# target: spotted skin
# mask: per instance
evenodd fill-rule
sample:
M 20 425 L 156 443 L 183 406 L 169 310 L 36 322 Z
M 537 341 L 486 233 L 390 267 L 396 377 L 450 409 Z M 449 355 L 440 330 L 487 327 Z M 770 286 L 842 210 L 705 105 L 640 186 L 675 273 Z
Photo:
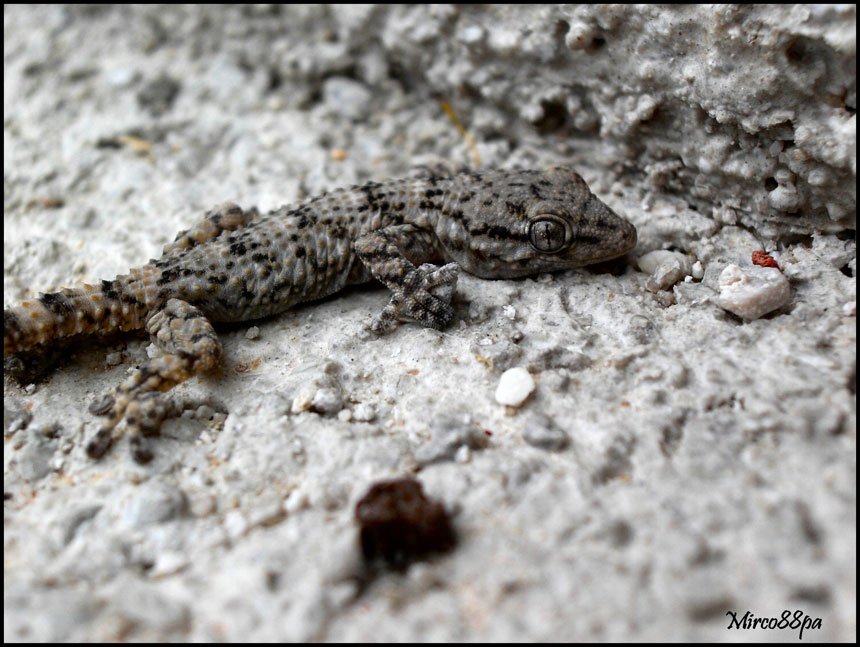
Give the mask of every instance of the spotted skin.
M 130 432 L 133 459 L 146 463 L 153 455 L 144 438 L 156 433 L 165 417 L 176 413 L 164 398 L 164 391 L 218 364 L 224 351 L 211 324 L 256 319 L 278 313 L 300 303 L 325 297 L 349 285 L 378 279 L 392 292 L 389 302 L 372 320 L 371 329 L 379 335 L 393 331 L 403 320 L 443 330 L 454 318 L 451 303 L 460 269 L 483 278 L 511 278 L 577 267 L 621 256 L 635 247 L 637 230 L 593 195 L 582 178 L 571 169 L 561 167 L 544 170 L 502 170 L 448 174 L 432 168 L 419 177 L 370 183 L 335 191 L 263 214 L 228 203 L 205 214 L 203 220 L 165 246 L 161 258 L 109 281 L 44 295 L 4 311 L 4 356 L 45 350 L 67 338 L 145 328 L 162 354 L 146 362 L 110 394 L 90 408 L 108 420 L 87 446 L 88 455 L 100 458 L 111 445 L 115 428 L 123 421 Z

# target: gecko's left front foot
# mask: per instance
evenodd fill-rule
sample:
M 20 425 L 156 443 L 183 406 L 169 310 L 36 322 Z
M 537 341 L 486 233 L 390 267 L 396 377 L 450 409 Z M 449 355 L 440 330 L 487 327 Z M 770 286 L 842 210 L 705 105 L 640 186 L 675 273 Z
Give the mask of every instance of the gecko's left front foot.
M 399 321 L 416 322 L 423 326 L 441 330 L 451 323 L 455 314 L 450 304 L 452 300 L 460 270 L 459 263 L 449 263 L 440 268 L 430 263 L 425 263 L 407 274 L 403 281 L 392 287 L 392 296 L 388 304 L 373 320 L 371 328 L 375 334 L 385 334 L 395 329 Z

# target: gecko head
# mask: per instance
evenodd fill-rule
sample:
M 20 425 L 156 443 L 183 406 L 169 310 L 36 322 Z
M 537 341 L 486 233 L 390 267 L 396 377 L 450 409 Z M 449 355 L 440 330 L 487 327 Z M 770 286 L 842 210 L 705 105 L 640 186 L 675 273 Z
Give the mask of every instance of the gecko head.
M 494 210 L 496 214 L 502 213 L 509 232 L 507 236 L 491 236 L 474 238 L 471 246 L 473 253 L 490 258 L 502 258 L 504 263 L 493 263 L 486 276 L 513 277 L 572 268 L 613 259 L 630 251 L 636 245 L 637 233 L 633 225 L 618 215 L 592 193 L 583 179 L 573 169 L 558 167 L 543 171 L 515 172 L 507 177 L 509 187 L 500 197 Z
M 526 226 L 528 242 L 537 259 L 544 259 L 546 265 L 561 268 L 575 267 L 609 260 L 628 253 L 637 243 L 637 232 L 632 224 L 618 215 L 591 192 L 584 180 L 571 169 L 561 167 L 551 169 L 543 173 L 546 192 L 528 204 Z

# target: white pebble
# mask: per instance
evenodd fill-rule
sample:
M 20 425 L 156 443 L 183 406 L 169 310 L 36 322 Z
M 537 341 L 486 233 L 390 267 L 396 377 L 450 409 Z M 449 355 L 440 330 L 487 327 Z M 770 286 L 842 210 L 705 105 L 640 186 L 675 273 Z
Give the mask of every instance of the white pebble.
M 223 528 L 231 539 L 236 539 L 245 533 L 248 529 L 248 524 L 243 514 L 237 510 L 231 510 L 224 515 Z
M 735 264 L 730 264 L 721 273 L 719 279 L 720 294 L 716 302 L 725 309 L 747 320 L 754 320 L 786 304 L 791 298 L 791 289 L 788 281 L 779 269 L 757 266 L 751 266 L 742 268 Z
M 646 281 L 645 287 L 650 291 L 655 293 L 662 290 L 667 290 L 683 279 L 685 275 L 685 271 L 682 267 L 681 263 L 676 259 L 671 259 L 660 265 Z
M 800 197 L 794 184 L 782 184 L 768 194 L 768 201 L 775 210 L 787 212 L 793 212 L 798 208 Z
M 654 250 L 639 257 L 636 262 L 640 270 L 645 273 L 653 275 L 657 272 L 660 267 L 667 264 L 674 265 L 676 264 L 685 274 L 689 274 L 691 269 L 689 257 L 683 253 L 666 250 Z
M 258 339 L 260 332 L 259 327 L 253 326 L 247 330 L 245 334 L 245 337 L 250 340 Z
M 159 552 L 156 556 L 156 563 L 146 574 L 151 577 L 158 577 L 175 574 L 187 567 L 189 560 L 186 556 L 178 551 L 169 551 Z
M 460 35 L 461 42 L 468 44 L 473 44 L 482 40 L 484 36 L 484 30 L 481 26 L 473 25 L 463 29 Z
M 374 420 L 376 416 L 376 412 L 374 406 L 368 403 L 360 403 L 355 406 L 353 413 L 353 417 L 356 421 L 363 422 L 370 422 Z
M 126 67 L 120 67 L 108 73 L 107 78 L 108 83 L 117 88 L 123 88 L 131 86 L 139 76 L 137 72 L 130 68 Z
M 457 449 L 454 458 L 454 460 L 459 463 L 468 463 L 471 457 L 471 452 L 468 446 L 464 445 Z
M 692 266 L 691 271 L 691 275 L 694 280 L 700 281 L 704 276 L 704 269 L 703 265 L 701 261 L 696 261 Z
M 352 419 L 352 415 L 353 415 L 351 410 L 347 408 L 340 410 L 337 414 L 337 419 L 343 422 L 348 422 Z
M 335 414 L 341 410 L 343 406 L 343 401 L 341 395 L 337 390 L 330 388 L 319 388 L 316 392 L 309 407 L 319 413 L 330 414 Z
M 293 399 L 291 407 L 291 411 L 293 414 L 297 414 L 307 410 L 310 408 L 312 400 L 316 394 L 316 390 L 312 385 L 306 384 L 301 387 L 296 395 Z
M 521 405 L 529 396 L 535 388 L 534 380 L 527 370 L 521 367 L 515 367 L 504 372 L 501 377 L 495 393 L 495 398 L 497 402 L 504 405 L 508 405 L 516 407 Z

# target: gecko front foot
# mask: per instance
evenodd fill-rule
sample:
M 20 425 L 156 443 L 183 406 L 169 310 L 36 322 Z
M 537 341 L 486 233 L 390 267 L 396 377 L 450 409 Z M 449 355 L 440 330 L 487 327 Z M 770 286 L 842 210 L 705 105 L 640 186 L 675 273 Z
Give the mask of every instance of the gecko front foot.
M 403 281 L 392 288 L 392 296 L 388 304 L 373 320 L 370 330 L 379 335 L 390 332 L 396 328 L 399 321 L 416 322 L 423 326 L 440 330 L 444 328 L 453 320 L 454 312 L 450 305 L 455 289 L 460 269 L 458 263 L 449 263 L 440 268 L 430 263 L 425 263 L 407 274 Z

